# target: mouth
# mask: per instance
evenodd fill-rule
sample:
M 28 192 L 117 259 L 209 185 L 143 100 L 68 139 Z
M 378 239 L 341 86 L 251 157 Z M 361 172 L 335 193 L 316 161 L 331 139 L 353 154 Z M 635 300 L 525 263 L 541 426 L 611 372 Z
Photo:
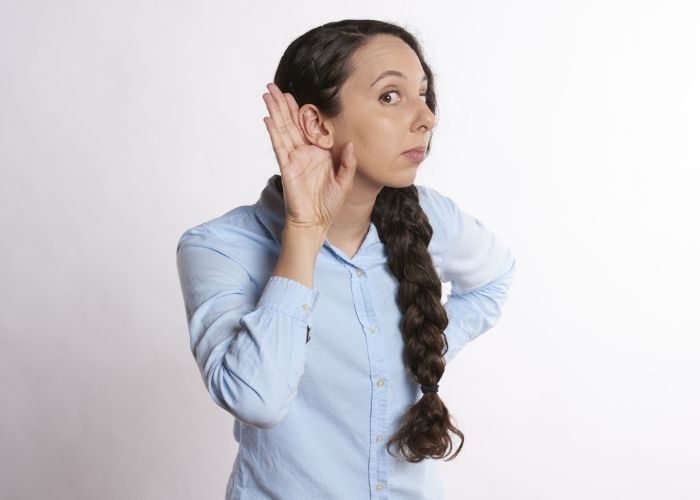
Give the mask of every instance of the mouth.
M 415 162 L 422 162 L 425 158 L 425 147 L 418 147 L 404 152 L 403 151 L 402 155 Z

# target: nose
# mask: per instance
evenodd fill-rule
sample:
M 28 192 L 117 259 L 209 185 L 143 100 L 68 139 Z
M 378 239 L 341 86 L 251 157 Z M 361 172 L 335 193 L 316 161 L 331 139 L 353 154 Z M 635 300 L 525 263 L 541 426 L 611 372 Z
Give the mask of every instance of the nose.
M 426 102 L 422 100 L 419 101 L 416 118 L 414 122 L 414 125 L 416 129 L 424 128 L 428 131 L 432 131 L 436 124 L 436 119 L 435 115 L 428 106 Z

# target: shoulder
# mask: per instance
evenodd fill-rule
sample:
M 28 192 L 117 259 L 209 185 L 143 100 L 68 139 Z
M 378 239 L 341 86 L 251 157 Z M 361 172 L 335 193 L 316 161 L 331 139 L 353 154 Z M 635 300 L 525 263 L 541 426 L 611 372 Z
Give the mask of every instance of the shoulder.
M 461 212 L 460 208 L 452 198 L 440 192 L 436 189 L 428 186 L 415 184 L 419 197 L 419 202 L 428 219 L 433 231 L 433 235 L 429 247 L 433 255 L 438 258 L 438 265 L 444 254 L 451 243 L 461 231 L 462 225 Z
M 276 243 L 266 228 L 255 215 L 252 205 L 244 205 L 235 208 L 219 216 L 202 222 L 185 230 L 178 239 L 176 252 L 179 256 L 186 249 L 199 248 L 197 252 L 191 254 L 203 259 L 205 255 L 217 256 L 240 268 L 241 273 L 249 275 L 252 280 L 257 282 L 260 273 L 275 262 Z
M 426 208 L 431 208 L 441 210 L 453 211 L 456 205 L 456 204 L 452 198 L 440 192 L 436 189 L 425 185 L 416 184 L 415 186 L 418 192 L 420 204 Z
M 235 208 L 219 216 L 202 222 L 185 230 L 180 237 L 178 245 L 184 241 L 192 238 L 207 239 L 215 238 L 224 243 L 233 246 L 249 246 L 248 241 L 258 240 L 267 233 L 264 227 L 257 218 L 251 205 L 244 205 Z
M 447 236 L 450 234 L 455 235 L 459 230 L 459 226 L 461 222 L 461 212 L 460 208 L 452 198 L 431 187 L 416 184 L 421 207 L 426 214 L 434 230 L 438 230 L 442 232 Z

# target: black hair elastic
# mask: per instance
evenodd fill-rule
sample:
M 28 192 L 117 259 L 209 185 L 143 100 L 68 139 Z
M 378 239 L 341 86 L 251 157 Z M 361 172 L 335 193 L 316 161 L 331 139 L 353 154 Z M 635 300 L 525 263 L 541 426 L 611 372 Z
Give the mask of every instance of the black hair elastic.
M 429 392 L 433 392 L 437 393 L 439 385 L 435 384 L 437 385 L 421 385 L 421 391 L 424 393 Z

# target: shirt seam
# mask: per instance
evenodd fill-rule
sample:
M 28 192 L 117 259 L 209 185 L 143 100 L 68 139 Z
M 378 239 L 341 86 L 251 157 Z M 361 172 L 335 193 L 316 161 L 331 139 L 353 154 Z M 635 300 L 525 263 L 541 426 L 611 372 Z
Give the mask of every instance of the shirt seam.
M 298 320 L 308 325 L 308 319 L 307 321 L 308 316 L 304 318 L 298 316 L 288 312 L 286 310 L 282 309 L 275 305 L 270 303 L 265 302 L 258 304 L 258 308 L 263 308 L 270 309 L 283 314 L 288 317 Z
M 259 296 L 261 292 L 260 284 L 255 280 L 246 267 L 241 264 L 238 260 L 229 255 L 226 256 L 237 264 L 246 274 L 248 277 L 250 282 L 253 283 L 256 288 L 256 292 Z M 211 235 L 223 244 L 228 245 L 228 243 L 220 236 L 215 232 L 213 228 L 209 227 L 208 223 L 202 224 L 203 229 L 207 231 Z

